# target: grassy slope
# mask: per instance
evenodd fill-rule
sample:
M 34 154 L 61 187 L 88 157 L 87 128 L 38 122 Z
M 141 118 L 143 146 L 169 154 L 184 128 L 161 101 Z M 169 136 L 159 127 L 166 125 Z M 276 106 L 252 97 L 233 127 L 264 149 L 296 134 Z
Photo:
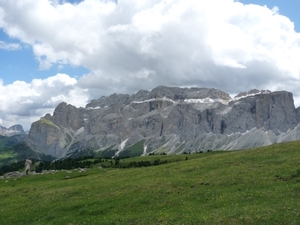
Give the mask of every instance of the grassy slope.
M 6 159 L 13 158 L 17 155 L 11 152 L 6 152 L 8 153 L 0 153 L 0 160 Z M 1 162 L 0 165 L 1 167 Z
M 5 165 L 9 165 L 15 162 L 21 161 L 25 161 L 28 157 L 30 158 L 46 160 L 52 160 L 54 159 L 50 156 L 46 156 L 41 154 L 34 151 L 24 142 L 20 143 L 19 143 L 12 146 L 0 146 L 0 167 Z
M 144 144 L 145 140 L 141 140 L 143 141 L 140 141 L 136 143 L 128 148 L 120 152 L 119 156 L 122 157 L 127 157 L 125 156 L 134 157 L 139 156 L 143 154 L 144 148 Z
M 0 134 L 0 166 L 5 165 L 7 165 L 13 163 L 18 156 L 18 155 L 17 151 L 16 153 L 12 146 L 18 144 L 18 140 L 17 140 L 16 136 L 9 137 L 1 136 Z
M 0 207 L 0 224 L 300 224 L 300 142 L 292 142 L 245 151 L 238 151 L 219 154 L 202 154 L 200 158 L 150 167 L 126 169 L 92 169 L 83 173 L 74 171 L 70 174 L 64 171 L 51 175 L 40 175 L 24 177 L 17 179 L 0 180 L 0 199 L 3 207 Z M 67 175 L 71 179 L 64 179 Z

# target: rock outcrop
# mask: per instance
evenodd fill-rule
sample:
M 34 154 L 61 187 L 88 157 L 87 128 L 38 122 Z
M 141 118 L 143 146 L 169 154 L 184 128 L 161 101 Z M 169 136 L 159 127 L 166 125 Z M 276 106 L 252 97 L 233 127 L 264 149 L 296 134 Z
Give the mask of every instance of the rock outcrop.
M 299 139 L 300 135 L 299 120 L 300 122 L 299 109 L 295 108 L 292 94 L 286 91 L 274 92 L 253 90 L 241 93 L 232 99 L 228 94 L 220 90 L 205 88 L 183 88 L 159 86 L 150 91 L 142 90 L 133 95 L 121 94 L 115 94 L 92 101 L 84 108 L 77 108 L 62 102 L 55 110 L 52 116 L 49 114 L 32 124 L 27 142 L 30 147 L 39 152 L 59 158 L 83 154 L 87 152 L 96 152 L 104 157 L 135 155 L 145 155 L 151 152 L 173 154 L 179 153 L 223 149 L 244 149 L 266 145 L 284 141 Z

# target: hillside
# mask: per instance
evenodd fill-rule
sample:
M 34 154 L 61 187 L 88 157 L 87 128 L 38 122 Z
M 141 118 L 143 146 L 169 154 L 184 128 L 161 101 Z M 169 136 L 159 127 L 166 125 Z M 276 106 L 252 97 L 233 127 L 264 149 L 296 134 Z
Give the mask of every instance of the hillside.
M 62 171 L 52 174 L 23 177 L 16 179 L 0 179 L 0 197 L 2 204 L 6 206 L 0 208 L 0 224 L 116 224 L 300 224 L 300 191 L 299 187 L 300 179 L 300 141 L 273 145 L 245 151 L 215 152 L 204 154 L 198 154 L 198 159 L 192 159 L 187 155 L 187 160 L 149 167 L 124 169 L 104 169 L 100 170 L 96 168 L 81 172 L 77 170 L 67 171 Z M 144 160 L 153 156 L 146 156 Z
M 20 161 L 24 162 L 27 158 L 31 158 L 45 160 L 53 160 L 53 157 L 44 155 L 40 153 L 33 151 L 24 141 L 22 142 L 15 142 L 15 136 L 6 138 L 1 139 L 0 137 L 0 167 L 4 166 L 5 165 L 9 165 L 16 162 Z
M 0 135 L 0 146 L 3 147 L 7 147 L 12 146 L 16 144 L 20 143 L 26 140 L 27 138 L 27 136 L 25 135 L 15 135 L 7 137 L 5 136 Z

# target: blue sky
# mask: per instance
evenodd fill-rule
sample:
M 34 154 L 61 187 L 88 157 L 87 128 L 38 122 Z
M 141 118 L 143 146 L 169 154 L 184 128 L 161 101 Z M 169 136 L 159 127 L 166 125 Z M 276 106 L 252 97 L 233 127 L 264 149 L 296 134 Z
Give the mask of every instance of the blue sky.
M 287 90 L 294 94 L 296 106 L 300 106 L 300 65 L 300 0 L 210 0 L 171 0 L 167 1 L 157 0 L 145 1 L 137 0 L 117 1 L 91 0 L 87 1 L 33 0 L 22 1 L 17 4 L 10 0 L 0 0 L 0 125 L 7 127 L 18 123 L 29 129 L 31 123 L 47 113 L 52 113 L 55 107 L 62 101 L 78 106 L 85 106 L 90 100 L 114 93 L 133 93 L 141 89 L 151 89 L 159 85 L 190 87 L 192 86 L 217 88 L 227 92 L 233 96 L 242 91 L 253 89 Z
M 75 77 L 79 77 L 88 72 L 88 70 L 81 66 L 77 66 L 67 65 L 61 68 L 56 65 L 48 69 L 40 69 L 38 62 L 33 55 L 31 46 L 25 45 L 21 49 L 15 50 L 0 50 L 1 59 L 0 62 L 1 71 L 0 72 L 0 77 L 6 85 L 12 83 L 17 80 L 29 82 L 33 79 L 40 78 L 45 78 L 54 75 L 58 73 L 65 73 L 71 75 Z M 19 40 L 9 38 L 9 36 L 2 30 L 0 30 L 0 40 L 9 43 L 20 43 Z

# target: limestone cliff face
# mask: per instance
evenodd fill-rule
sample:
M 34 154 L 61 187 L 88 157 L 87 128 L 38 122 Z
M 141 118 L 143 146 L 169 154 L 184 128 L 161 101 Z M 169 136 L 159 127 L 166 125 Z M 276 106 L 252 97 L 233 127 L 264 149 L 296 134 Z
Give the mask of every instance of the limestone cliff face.
M 63 102 L 64 103 L 59 104 L 54 111 L 52 118 L 49 118 L 53 123 L 59 125 L 63 127 L 70 128 L 73 130 L 77 130 L 82 127 L 84 126 L 84 109 L 82 108 L 77 109 L 75 106 L 69 105 L 67 103 Z
M 27 142 L 30 147 L 35 150 L 41 153 L 47 154 L 48 155 L 57 156 L 63 154 L 64 148 L 65 146 L 63 142 L 65 136 L 62 131 L 61 128 L 52 123 L 51 121 L 46 118 L 43 118 L 38 121 L 34 122 L 31 126 L 31 128 L 28 136 L 28 140 Z
M 81 108 L 78 109 L 72 105 L 68 105 L 63 102 L 57 106 L 52 116 L 49 114 L 37 121 L 32 124 L 29 133 L 27 142 L 30 147 L 35 150 L 41 153 L 46 155 L 50 155 L 56 157 L 60 157 L 64 156 L 68 147 L 73 141 L 75 133 L 82 127 L 84 126 L 84 114 Z
M 149 91 L 142 90 L 132 95 L 115 94 L 92 101 L 84 108 L 77 108 L 62 102 L 56 109 L 52 116 L 48 114 L 40 120 L 32 124 L 27 142 L 34 149 L 44 154 L 49 154 L 56 157 L 65 157 L 89 150 L 96 151 L 104 156 L 122 155 L 129 151 L 130 146 L 141 146 L 137 143 L 143 143 L 143 148 L 138 150 L 138 155 L 145 155 L 151 152 L 165 152 L 169 154 L 220 149 L 242 149 L 266 145 L 282 141 L 299 139 L 300 135 L 298 131 L 299 118 L 299 109 L 295 109 L 292 94 L 284 91 L 276 92 L 253 90 L 241 93 L 232 99 L 227 93 L 215 89 L 201 88 L 178 88 L 161 86 Z
M 285 132 L 289 129 L 294 128 L 299 122 L 299 118 L 293 102 L 293 97 L 291 93 L 283 91 L 279 92 L 265 93 L 259 93 L 253 96 L 246 97 L 238 100 L 231 103 L 232 107 L 228 114 L 226 116 L 225 123 L 228 124 L 228 128 L 226 130 L 227 133 L 232 133 L 237 131 L 242 132 L 256 128 L 261 128 L 272 131 L 273 133 L 278 134 L 281 132 Z

